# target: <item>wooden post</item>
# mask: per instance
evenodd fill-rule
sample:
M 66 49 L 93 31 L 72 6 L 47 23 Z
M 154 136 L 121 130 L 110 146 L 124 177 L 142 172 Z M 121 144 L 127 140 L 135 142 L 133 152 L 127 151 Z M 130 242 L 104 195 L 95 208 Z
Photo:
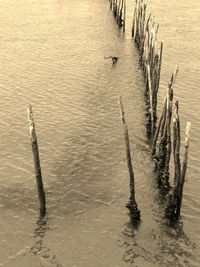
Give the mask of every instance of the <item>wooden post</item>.
M 113 14 L 115 18 L 117 15 L 117 0 L 115 0 L 113 4 L 114 4 L 113 7 Z
M 165 103 L 164 105 L 163 116 L 160 128 L 160 140 L 158 148 L 159 151 L 158 152 L 157 177 L 158 185 L 160 188 L 165 190 L 165 183 L 163 183 L 164 170 L 165 166 L 166 157 L 167 149 L 167 118 L 169 103 L 169 95 L 167 94 Z
M 179 191 L 179 196 L 177 208 L 177 216 L 181 215 L 180 214 L 180 211 L 182 202 L 183 188 L 185 180 L 185 178 L 187 167 L 188 154 L 189 144 L 189 136 L 191 128 L 191 122 L 187 122 L 186 128 L 185 139 L 185 147 L 184 151 L 183 162 L 181 174 L 181 179 Z
M 153 104 L 152 93 L 151 82 L 150 71 L 150 67 L 151 66 L 147 65 L 148 82 L 149 97 L 150 109 L 151 125 L 151 140 L 153 140 L 154 130 L 154 115 Z
M 132 32 L 132 38 L 136 37 L 135 36 L 136 24 L 136 11 L 137 13 L 136 9 L 136 5 L 135 4 L 134 13 L 133 19 Z
M 177 220 L 180 214 L 181 204 L 182 204 L 183 188 L 185 180 L 185 176 L 187 167 L 188 152 L 189 144 L 189 135 L 191 127 L 191 123 L 187 122 L 185 138 L 185 147 L 183 163 L 182 171 L 181 172 L 180 155 L 180 123 L 178 113 L 178 101 L 176 101 L 175 106 L 175 113 L 173 123 L 174 124 L 173 129 L 173 135 L 174 141 L 173 145 L 174 163 L 174 170 L 175 168 L 174 177 L 174 186 L 172 192 L 168 195 L 168 199 L 167 206 L 165 212 L 166 217 L 170 219 L 171 220 Z
M 172 109 L 173 91 L 170 85 L 169 86 L 168 90 L 167 103 L 167 107 L 166 124 L 166 130 L 167 146 L 166 155 L 164 171 L 163 176 L 163 182 L 165 182 L 165 184 L 169 186 L 169 165 L 171 154 L 171 123 Z
M 182 174 L 182 181 L 184 184 L 185 178 L 187 167 L 188 153 L 189 145 L 189 136 L 191 128 L 191 123 L 192 122 L 188 121 L 186 127 L 185 142 L 185 148 L 183 161 Z
M 158 138 L 160 132 L 161 124 L 163 120 L 164 115 L 164 111 L 165 105 L 164 106 L 163 111 L 161 115 L 157 126 L 156 129 L 153 139 L 152 146 L 152 156 L 155 156 L 156 152 L 156 146 Z
M 124 127 L 124 133 L 126 149 L 126 154 L 127 162 L 130 178 L 130 196 L 129 201 L 126 206 L 129 209 L 130 213 L 130 217 L 133 222 L 139 220 L 140 218 L 140 211 L 137 206 L 137 204 L 135 198 L 135 194 L 134 177 L 134 173 L 133 171 L 131 158 L 130 147 L 129 141 L 128 128 L 126 124 L 124 113 L 124 110 L 122 101 L 122 97 L 120 97 L 120 107 L 123 125 Z
M 161 42 L 160 47 L 159 63 L 158 71 L 157 82 L 157 87 L 156 85 L 157 89 L 156 87 L 157 92 L 158 92 L 160 80 L 161 68 L 162 62 L 162 58 L 163 46 L 163 42 Z
M 41 215 L 44 215 L 46 211 L 46 206 L 45 193 L 43 187 L 42 175 L 41 171 L 39 155 L 39 151 L 38 147 L 37 138 L 36 134 L 34 121 L 33 116 L 32 108 L 31 104 L 27 110 L 28 114 L 29 129 L 31 138 L 31 140 L 32 150 L 34 162 L 35 170 L 36 181 L 37 185 L 38 193 L 40 204 L 40 211 Z
M 109 0 L 110 2 L 110 10 L 112 10 L 113 4 L 113 2 L 112 4 L 113 0 Z
M 120 28 L 122 26 L 122 22 L 121 11 L 120 7 L 121 5 L 121 0 L 119 0 L 118 9 L 117 14 L 118 12 L 117 19 L 117 23 L 119 26 Z
M 124 0 L 124 11 L 123 24 L 123 32 L 125 32 L 125 28 L 126 14 L 126 0 Z
M 174 109 L 173 129 L 173 147 L 174 167 L 174 184 L 172 192 L 168 195 L 167 202 L 167 206 L 165 210 L 165 214 L 168 219 L 174 220 L 178 218 L 177 213 L 177 209 L 179 201 L 179 195 L 181 179 L 181 173 L 180 154 L 180 141 L 181 143 L 180 136 L 180 124 L 178 112 L 178 101 L 176 101 Z
M 180 184 L 181 173 L 180 156 L 180 141 L 181 143 L 180 134 L 180 124 L 178 112 L 178 101 L 176 101 L 175 104 L 174 111 L 173 128 L 173 147 L 174 165 L 174 187 L 177 191 Z

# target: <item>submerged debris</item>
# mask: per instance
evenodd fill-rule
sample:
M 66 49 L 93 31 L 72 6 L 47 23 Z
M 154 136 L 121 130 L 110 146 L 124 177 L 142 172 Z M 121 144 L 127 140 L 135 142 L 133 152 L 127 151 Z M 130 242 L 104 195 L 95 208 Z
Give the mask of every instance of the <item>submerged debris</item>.
M 116 56 L 106 56 L 108 57 L 104 56 L 105 59 L 111 58 L 114 65 L 118 60 L 118 57 Z

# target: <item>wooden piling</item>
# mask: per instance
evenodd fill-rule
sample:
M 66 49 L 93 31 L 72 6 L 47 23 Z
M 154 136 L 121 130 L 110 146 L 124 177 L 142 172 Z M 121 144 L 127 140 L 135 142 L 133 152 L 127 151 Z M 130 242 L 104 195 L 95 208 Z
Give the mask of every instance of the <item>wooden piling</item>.
M 128 128 L 126 124 L 123 105 L 122 98 L 121 96 L 120 99 L 120 107 L 122 120 L 124 128 L 124 135 L 125 139 L 126 151 L 127 164 L 129 172 L 130 180 L 130 196 L 129 201 L 126 205 L 130 212 L 129 214 L 132 221 L 134 222 L 140 219 L 140 211 L 137 206 L 137 204 L 135 198 L 135 191 L 134 178 L 134 174 L 132 166 L 132 162 L 131 158 L 130 147 L 129 141 Z
M 157 36 L 159 25 L 155 23 L 150 13 L 146 21 L 146 3 L 142 0 L 135 0 L 132 31 L 132 36 L 139 54 L 139 59 L 140 65 L 143 71 L 146 84 L 145 94 L 147 107 L 147 115 L 148 119 L 147 126 L 147 135 L 150 140 L 149 140 L 152 147 L 152 155 L 156 165 L 158 186 L 167 193 L 171 188 L 169 181 L 169 168 L 171 156 L 172 144 L 171 124 L 172 118 L 173 94 L 173 87 L 178 71 L 178 67 L 172 75 L 168 87 L 167 95 L 165 99 L 163 111 L 157 124 L 157 96 L 160 82 L 162 59 L 163 47 L 163 43 L 162 41 L 158 47 Z M 171 192 L 168 198 L 169 202 L 168 207 L 166 210 L 166 214 L 172 214 L 172 216 L 179 216 L 182 198 L 182 191 L 187 164 L 188 142 L 185 146 L 184 166 L 181 173 L 180 157 L 179 159 L 180 149 L 180 123 L 178 115 L 178 102 L 175 103 L 175 113 L 173 123 L 173 140 L 174 168 L 175 171 L 174 176 L 174 180 L 173 195 Z M 188 136 L 190 124 L 187 127 L 187 131 L 186 136 Z
M 150 138 L 153 139 L 154 131 L 154 111 L 152 93 L 151 82 L 150 71 L 150 67 L 151 66 L 147 65 L 147 70 L 148 80 L 148 84 L 149 98 L 150 114 L 151 121 L 150 130 L 151 133 Z
M 112 10 L 113 14 L 113 15 L 116 19 L 116 22 L 120 28 L 123 26 L 123 32 L 125 32 L 125 28 L 126 14 L 126 0 L 109 0 L 110 4 L 110 10 Z
M 159 61 L 158 64 L 158 73 L 157 78 L 156 91 L 158 92 L 160 80 L 161 69 L 162 61 L 163 46 L 163 42 L 161 42 L 160 47 Z
M 38 193 L 40 205 L 40 214 L 43 215 L 45 214 L 46 210 L 46 206 L 45 193 L 43 187 L 42 175 L 41 171 L 39 155 L 39 152 L 35 127 L 33 116 L 32 106 L 30 105 L 28 109 L 27 108 L 28 118 L 29 128 L 31 139 L 32 150 L 33 156 L 34 161 L 35 173 L 36 180 Z
M 189 142 L 189 136 L 191 128 L 191 122 L 187 122 L 186 128 L 185 139 L 185 144 L 183 160 L 181 175 L 181 179 L 179 193 L 179 199 L 177 209 L 177 216 L 181 215 L 180 214 L 181 205 L 182 203 L 183 189 L 187 167 L 188 156 Z
M 182 169 L 181 171 L 180 154 L 180 124 L 178 112 L 178 101 L 176 101 L 175 105 L 175 109 L 173 123 L 173 145 L 174 167 L 174 184 L 173 189 L 168 196 L 167 206 L 165 212 L 166 217 L 170 219 L 171 220 L 177 220 L 180 214 L 181 204 L 182 204 L 183 188 L 184 185 L 187 166 L 188 153 L 189 143 L 189 135 L 191 127 L 191 123 L 187 122 L 185 138 L 185 147 L 183 159 L 183 164 Z
M 170 98 L 169 87 L 168 90 L 166 98 L 164 105 L 162 116 L 162 119 L 160 127 L 160 141 L 158 145 L 157 163 L 157 179 L 159 188 L 165 191 L 169 189 L 169 176 L 166 175 L 166 166 L 168 150 L 168 137 L 170 136 L 168 130 L 168 128 L 170 124 L 169 110 L 170 108 Z
M 175 104 L 174 109 L 173 128 L 173 147 L 174 167 L 174 184 L 173 189 L 169 193 L 167 197 L 167 206 L 165 210 L 165 214 L 167 218 L 173 220 L 178 218 L 177 212 L 177 208 L 179 200 L 179 195 L 181 179 L 181 173 L 180 154 L 180 141 L 181 143 L 180 134 L 180 124 L 178 112 L 178 101 L 176 101 Z
M 110 4 L 110 10 L 112 10 L 113 4 L 113 0 L 109 0 Z
M 171 122 L 172 112 L 173 90 L 173 85 L 175 81 L 176 77 L 178 73 L 178 66 L 175 71 L 172 75 L 170 81 L 168 85 L 167 95 L 165 100 L 162 114 L 157 127 L 158 127 L 155 132 L 152 143 L 152 154 L 155 160 L 157 168 L 157 176 L 158 184 L 161 189 L 168 190 L 170 189 L 169 176 L 169 166 L 171 154 Z M 158 145 L 158 153 L 156 153 L 157 146 L 157 142 L 159 138 L 160 135 L 160 141 Z
M 126 0 L 124 0 L 124 10 L 123 23 L 123 31 L 125 34 L 125 29 L 126 15 Z
M 163 178 L 165 185 L 169 186 L 169 165 L 171 153 L 171 124 L 172 108 L 173 92 L 171 87 L 168 88 L 167 105 L 166 123 L 166 155 L 165 159 L 164 168 Z
M 161 68 L 162 58 L 163 44 L 161 41 L 160 50 L 158 52 L 157 38 L 157 34 L 159 25 L 154 22 L 150 13 L 146 22 L 146 5 L 145 1 L 141 0 L 136 0 L 135 3 L 132 31 L 132 36 L 135 42 L 135 44 L 139 52 L 139 59 L 140 65 L 143 70 L 146 83 L 146 89 L 145 93 L 147 106 L 149 105 L 149 115 L 147 114 L 149 118 L 147 125 L 147 135 L 151 142 L 152 143 L 156 129 L 157 113 L 157 97 L 159 86 Z

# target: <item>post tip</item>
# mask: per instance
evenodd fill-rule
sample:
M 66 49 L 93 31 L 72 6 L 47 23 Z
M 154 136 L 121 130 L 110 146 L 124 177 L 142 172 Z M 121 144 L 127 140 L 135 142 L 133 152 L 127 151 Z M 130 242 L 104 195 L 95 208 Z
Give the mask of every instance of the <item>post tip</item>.
M 32 105 L 30 103 L 27 109 L 28 114 L 29 113 L 32 112 Z
M 191 121 L 187 121 L 186 127 L 188 131 L 189 132 L 191 128 Z

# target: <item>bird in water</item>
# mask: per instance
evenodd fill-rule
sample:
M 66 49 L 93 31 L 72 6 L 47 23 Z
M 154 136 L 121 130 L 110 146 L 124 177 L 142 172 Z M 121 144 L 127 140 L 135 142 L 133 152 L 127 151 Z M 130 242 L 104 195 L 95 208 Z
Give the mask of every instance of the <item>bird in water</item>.
M 114 65 L 118 60 L 118 57 L 114 56 L 107 56 L 109 57 L 104 56 L 105 59 L 111 58 Z

